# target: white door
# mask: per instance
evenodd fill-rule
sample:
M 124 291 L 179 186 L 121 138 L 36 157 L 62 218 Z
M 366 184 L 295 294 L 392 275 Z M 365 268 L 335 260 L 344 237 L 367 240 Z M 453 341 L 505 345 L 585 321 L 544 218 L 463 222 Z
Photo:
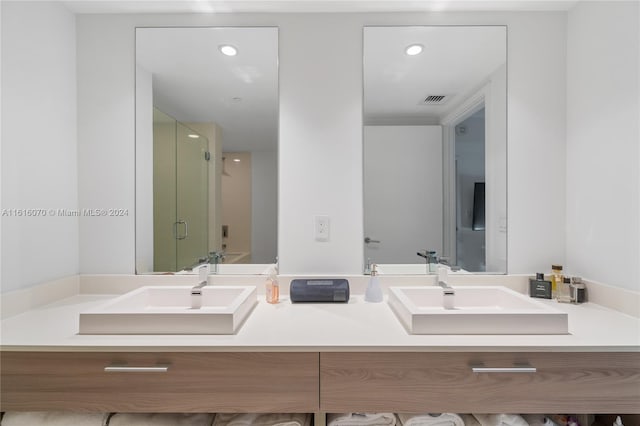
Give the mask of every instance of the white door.
M 365 260 L 380 264 L 390 263 L 399 264 L 424 263 L 424 259 L 417 256 L 417 252 L 425 249 L 434 250 L 441 255 L 443 243 L 442 148 L 442 126 L 364 126 L 364 229 L 365 243 Z

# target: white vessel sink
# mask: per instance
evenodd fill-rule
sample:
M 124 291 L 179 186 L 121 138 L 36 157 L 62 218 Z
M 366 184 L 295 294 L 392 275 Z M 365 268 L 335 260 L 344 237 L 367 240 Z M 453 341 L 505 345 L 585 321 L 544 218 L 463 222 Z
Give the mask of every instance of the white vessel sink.
M 568 334 L 568 318 L 567 314 L 527 296 L 501 286 L 454 286 L 455 296 L 444 296 L 442 287 L 390 287 L 388 303 L 401 322 L 411 334 Z M 444 309 L 444 297 L 453 297 L 453 309 Z
M 255 286 L 206 286 L 202 289 L 201 308 L 192 308 L 191 295 L 191 286 L 146 286 L 125 294 L 91 310 L 80 313 L 80 334 L 234 334 L 257 303 L 257 292 Z

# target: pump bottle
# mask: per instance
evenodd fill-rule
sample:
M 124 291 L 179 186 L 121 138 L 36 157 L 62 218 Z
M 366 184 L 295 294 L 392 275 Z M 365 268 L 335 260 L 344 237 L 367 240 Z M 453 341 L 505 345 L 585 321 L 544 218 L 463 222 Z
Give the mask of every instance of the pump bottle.
M 376 264 L 371 264 L 371 273 L 369 282 L 365 292 L 364 300 L 367 302 L 378 303 L 383 301 L 383 296 L 379 281 Z

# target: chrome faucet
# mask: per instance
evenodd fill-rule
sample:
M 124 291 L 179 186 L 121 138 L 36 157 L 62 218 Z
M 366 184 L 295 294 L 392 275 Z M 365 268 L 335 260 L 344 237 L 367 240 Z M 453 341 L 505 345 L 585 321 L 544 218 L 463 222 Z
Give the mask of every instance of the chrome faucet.
M 443 288 L 443 305 L 444 309 L 454 309 L 454 300 L 455 292 L 454 288 L 449 285 L 447 281 L 448 275 L 448 271 L 446 267 L 440 266 L 438 270 L 437 284 Z
M 215 251 L 209 252 L 208 261 L 208 263 L 213 265 L 213 268 L 212 273 L 217 274 L 218 272 L 218 264 L 219 264 L 223 262 L 225 258 L 225 254 L 224 250 L 219 252 Z
M 190 266 L 185 268 L 185 270 L 192 271 L 201 267 L 208 264 L 214 266 L 210 272 L 216 274 L 218 267 L 217 267 L 219 263 L 222 263 L 225 258 L 225 251 L 216 252 L 218 251 L 212 251 L 206 256 L 198 258 L 196 262 Z
M 417 255 L 426 259 L 427 268 L 427 272 L 430 273 L 435 273 L 436 271 L 436 267 L 438 263 L 438 258 L 437 254 L 435 250 L 424 250 L 424 252 L 418 252 L 416 253 Z
M 200 309 L 202 305 L 202 288 L 208 284 L 208 277 L 210 270 L 210 265 L 207 263 L 199 267 L 198 271 L 199 275 L 199 283 L 191 288 L 191 309 Z

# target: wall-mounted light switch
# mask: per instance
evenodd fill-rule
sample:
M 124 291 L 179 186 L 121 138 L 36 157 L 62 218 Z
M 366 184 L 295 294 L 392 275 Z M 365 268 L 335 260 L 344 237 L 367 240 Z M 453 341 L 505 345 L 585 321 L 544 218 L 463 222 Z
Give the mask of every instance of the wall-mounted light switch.
M 324 242 L 329 241 L 329 216 L 315 216 L 314 230 L 315 232 L 315 240 Z

